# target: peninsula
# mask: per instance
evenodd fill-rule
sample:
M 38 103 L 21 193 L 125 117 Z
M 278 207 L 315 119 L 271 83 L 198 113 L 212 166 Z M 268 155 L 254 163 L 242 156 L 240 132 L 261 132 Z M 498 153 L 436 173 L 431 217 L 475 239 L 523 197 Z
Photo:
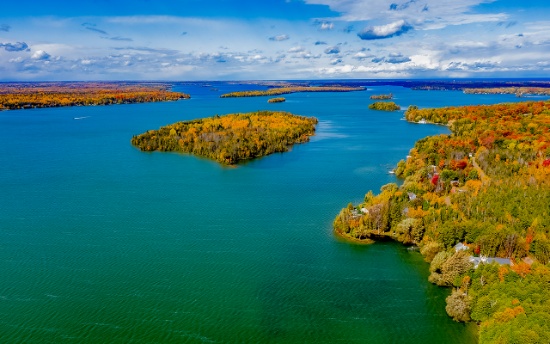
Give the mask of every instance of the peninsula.
M 73 82 L 69 83 L 9 83 L 0 85 L 0 110 L 9 110 L 35 108 L 74 106 L 101 105 L 172 101 L 191 98 L 187 94 L 169 91 L 169 85 L 161 83 L 131 83 L 99 82 Z
M 408 245 L 416 245 L 430 265 L 430 281 L 438 285 L 452 287 L 452 293 L 447 299 L 447 313 L 457 321 L 475 321 L 480 323 L 480 343 L 520 342 L 541 343 L 550 342 L 550 267 L 550 142 L 550 102 L 523 102 L 523 103 L 423 109 L 411 105 L 405 115 L 408 121 L 417 122 L 423 119 L 431 123 L 448 125 L 452 134 L 428 137 L 418 141 L 405 161 L 400 161 L 395 171 L 396 175 L 405 179 L 402 185 L 390 184 L 383 186 L 377 196 L 370 190 L 366 195 L 363 202 L 357 205 L 350 204 L 340 212 L 334 221 L 334 230 L 338 235 L 356 240 L 368 241 L 382 237 L 388 237 Z
M 267 90 L 240 91 L 223 94 L 219 97 L 223 98 L 246 97 L 269 96 L 273 96 L 301 92 L 340 92 L 363 91 L 366 89 L 360 86 L 359 87 L 341 86 L 289 86 L 287 87 L 283 87 L 271 88 Z
M 241 161 L 255 158 L 278 152 L 286 152 L 292 144 L 307 142 L 310 136 L 314 135 L 317 118 L 298 116 L 286 112 L 260 111 L 249 113 L 240 113 L 206 118 L 176 123 L 135 136 L 131 139 L 131 143 L 143 151 L 169 151 L 189 153 L 213 159 L 223 164 L 232 165 Z

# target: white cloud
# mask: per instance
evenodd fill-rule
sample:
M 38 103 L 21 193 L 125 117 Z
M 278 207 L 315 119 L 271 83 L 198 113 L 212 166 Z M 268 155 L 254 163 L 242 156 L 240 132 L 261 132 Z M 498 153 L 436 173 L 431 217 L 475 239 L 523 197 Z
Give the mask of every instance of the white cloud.
M 31 58 L 37 60 L 47 60 L 52 56 L 43 50 L 38 50 L 32 54 Z
M 282 35 L 280 35 L 269 37 L 270 42 L 271 41 L 284 41 L 289 39 L 290 37 L 288 35 L 284 34 Z
M 368 27 L 358 33 L 359 37 L 364 40 L 371 40 L 388 38 L 401 35 L 412 29 L 412 26 L 403 20 L 398 20 L 398 21 L 385 25 Z
M 306 50 L 302 47 L 300 46 L 296 46 L 291 48 L 288 50 L 288 53 L 299 53 L 304 51 Z
M 321 24 L 319 28 L 321 30 L 332 30 L 334 28 L 334 24 L 331 22 L 325 22 L 321 23 Z
M 497 0 L 428 0 L 418 1 L 412 0 L 392 3 L 386 0 L 372 0 L 368 1 L 358 0 L 350 0 L 346 1 L 336 0 L 305 0 L 306 3 L 311 4 L 327 5 L 334 11 L 340 13 L 339 20 L 355 22 L 368 21 L 388 22 L 393 23 L 399 20 L 403 20 L 411 25 L 416 29 L 439 29 L 451 25 L 460 25 L 474 23 L 503 21 L 507 19 L 507 15 L 500 13 L 495 13 L 477 14 L 472 12 L 473 8 L 481 4 L 493 3 Z

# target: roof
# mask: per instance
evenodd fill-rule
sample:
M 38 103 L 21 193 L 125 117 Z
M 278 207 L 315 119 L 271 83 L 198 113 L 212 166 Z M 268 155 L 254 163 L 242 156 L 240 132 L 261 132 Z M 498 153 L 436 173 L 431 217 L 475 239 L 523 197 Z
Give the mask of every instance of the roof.
M 475 257 L 471 256 L 469 260 L 473 263 L 475 268 L 477 268 L 480 263 L 486 264 L 497 263 L 500 265 L 511 265 L 510 259 L 508 258 L 485 257 L 484 256 L 476 257 Z
M 454 248 L 456 252 L 461 251 L 461 250 L 464 251 L 469 249 L 470 248 L 462 243 L 459 243 L 455 245 Z

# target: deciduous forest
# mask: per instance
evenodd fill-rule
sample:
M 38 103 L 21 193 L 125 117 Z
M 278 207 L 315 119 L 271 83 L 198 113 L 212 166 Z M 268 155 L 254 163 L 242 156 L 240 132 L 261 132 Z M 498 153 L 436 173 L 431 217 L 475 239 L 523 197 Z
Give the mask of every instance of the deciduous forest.
M 362 91 L 366 89 L 363 87 L 335 86 L 291 86 L 289 87 L 283 87 L 271 88 L 267 90 L 241 91 L 224 94 L 220 96 L 221 98 L 242 97 L 271 96 L 301 92 L 341 92 Z
M 496 87 L 492 88 L 465 88 L 463 93 L 474 94 L 514 94 L 519 97 L 526 95 L 550 95 L 550 89 L 547 87 Z
M 284 112 L 261 111 L 250 113 L 224 115 L 176 123 L 132 137 L 131 143 L 144 151 L 170 151 L 190 153 L 213 159 L 223 164 L 235 164 L 243 160 L 255 158 L 278 152 L 286 152 L 292 144 L 307 142 L 310 136 L 314 135 L 317 119 L 299 116 Z
M 279 97 L 275 98 L 272 98 L 268 99 L 268 103 L 279 103 L 284 102 L 287 100 L 283 97 Z
M 6 84 L 0 85 L 0 110 L 70 106 L 102 105 L 136 103 L 166 101 L 172 101 L 190 98 L 187 94 L 169 91 L 167 85 L 161 84 L 142 84 L 106 83 L 29 83 L 25 84 Z
M 396 111 L 401 109 L 399 105 L 398 105 L 394 102 L 386 102 L 380 101 L 382 102 L 376 102 L 369 105 L 369 109 L 377 110 L 382 111 Z
M 447 300 L 447 313 L 457 321 L 474 321 L 480 324 L 480 343 L 550 343 L 550 159 L 550 102 L 522 102 L 524 103 L 423 109 L 412 106 L 406 111 L 406 119 L 413 122 L 424 121 L 450 126 L 451 134 L 430 137 L 417 141 L 406 160 L 400 161 L 394 173 L 404 179 L 403 185 L 390 184 L 383 186 L 377 196 L 370 190 L 360 205 L 350 204 L 339 213 L 334 222 L 334 229 L 340 235 L 356 240 L 367 241 L 382 236 L 389 237 L 408 245 L 416 245 L 430 265 L 430 282 L 454 288 Z
M 371 94 L 370 99 L 375 100 L 388 100 L 393 99 L 393 95 L 390 93 L 388 94 L 372 95 Z

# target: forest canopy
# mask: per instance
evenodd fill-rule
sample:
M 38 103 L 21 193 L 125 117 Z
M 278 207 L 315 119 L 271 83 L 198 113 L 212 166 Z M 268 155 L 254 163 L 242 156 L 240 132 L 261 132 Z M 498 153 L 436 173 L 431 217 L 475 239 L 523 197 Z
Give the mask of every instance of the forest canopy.
M 398 105 L 394 102 L 387 102 L 381 101 L 379 102 L 375 102 L 369 105 L 369 109 L 383 111 L 396 111 L 401 109 L 399 105 Z
M 268 103 L 279 103 L 284 102 L 287 100 L 283 97 L 275 97 L 277 98 L 272 98 L 268 99 Z
M 48 83 L 4 84 L 0 85 L 0 110 L 12 110 L 17 109 L 76 106 L 122 104 L 167 101 L 172 101 L 191 98 L 187 94 L 169 91 L 167 85 L 159 83 L 142 84 L 126 83 L 111 83 L 76 82 L 72 83 Z
M 233 92 L 221 95 L 220 98 L 245 97 L 272 96 L 301 92 L 341 92 L 362 91 L 366 89 L 363 87 L 335 86 L 290 86 L 288 87 L 283 87 L 271 88 L 267 90 L 261 90 L 243 91 Z
M 213 159 L 223 164 L 235 164 L 241 161 L 255 158 L 278 152 L 286 152 L 292 144 L 307 142 L 314 133 L 317 122 L 317 118 L 298 116 L 286 112 L 260 111 L 259 112 L 231 114 L 175 123 L 156 130 L 152 130 L 132 138 L 131 143 L 143 151 L 169 151 L 190 153 Z

